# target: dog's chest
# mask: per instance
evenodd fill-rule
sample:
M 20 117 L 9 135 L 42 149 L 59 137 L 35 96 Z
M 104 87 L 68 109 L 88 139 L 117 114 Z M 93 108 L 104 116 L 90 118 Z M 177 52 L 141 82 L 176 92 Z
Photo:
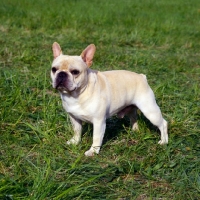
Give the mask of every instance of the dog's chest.
M 80 104 L 78 100 L 71 98 L 66 98 L 61 96 L 63 107 L 66 111 L 67 112 L 70 114 L 71 114 L 78 119 L 82 120 L 83 121 L 92 122 L 92 116 L 90 112 L 88 111 L 87 107 L 84 106 Z

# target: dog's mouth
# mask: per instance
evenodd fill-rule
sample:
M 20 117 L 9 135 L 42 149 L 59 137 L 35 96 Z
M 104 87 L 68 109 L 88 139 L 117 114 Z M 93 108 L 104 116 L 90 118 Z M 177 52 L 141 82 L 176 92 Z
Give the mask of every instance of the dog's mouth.
M 74 84 L 65 84 L 62 82 L 58 82 L 60 83 L 57 83 L 55 88 L 60 91 L 64 91 L 63 90 L 68 92 L 72 92 L 76 90 L 78 88 L 72 85 Z
M 60 91 L 63 92 L 63 91 L 68 92 L 72 92 L 76 90 L 77 88 L 75 84 L 73 84 L 73 82 L 69 80 L 68 75 L 64 72 L 60 72 L 57 77 L 55 83 L 55 88 Z
M 76 87 L 71 87 L 73 88 L 66 87 L 62 84 L 60 84 L 56 86 L 56 89 L 62 92 L 63 91 L 69 92 L 73 92 L 78 88 Z
M 66 88 L 63 83 L 63 81 L 58 81 L 60 82 L 56 83 L 56 87 L 54 88 L 58 89 L 62 88 Z

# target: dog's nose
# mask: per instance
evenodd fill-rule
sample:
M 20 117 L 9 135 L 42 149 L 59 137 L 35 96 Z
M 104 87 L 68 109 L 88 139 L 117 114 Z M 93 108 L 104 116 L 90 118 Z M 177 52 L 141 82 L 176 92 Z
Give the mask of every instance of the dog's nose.
M 59 80 L 64 80 L 67 76 L 68 75 L 64 72 L 60 72 L 58 75 Z

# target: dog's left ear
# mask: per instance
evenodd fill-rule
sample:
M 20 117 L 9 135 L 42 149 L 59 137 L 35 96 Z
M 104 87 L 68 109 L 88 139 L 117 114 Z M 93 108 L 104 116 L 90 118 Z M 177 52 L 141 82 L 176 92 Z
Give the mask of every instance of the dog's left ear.
M 81 52 L 81 56 L 83 60 L 87 65 L 89 67 L 92 65 L 93 59 L 96 49 L 95 45 L 94 44 L 90 44 L 88 47 L 85 48 L 87 49 L 83 50 L 82 54 Z
M 62 51 L 60 45 L 56 42 L 54 42 L 52 46 L 52 48 L 54 59 L 58 57 L 58 56 L 62 54 Z

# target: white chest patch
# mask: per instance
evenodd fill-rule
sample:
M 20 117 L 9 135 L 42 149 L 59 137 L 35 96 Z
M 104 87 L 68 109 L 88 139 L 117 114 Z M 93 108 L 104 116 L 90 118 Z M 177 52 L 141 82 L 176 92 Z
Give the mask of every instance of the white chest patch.
M 61 95 L 61 96 L 63 107 L 66 111 L 67 112 L 70 114 L 71 114 L 78 119 L 83 120 L 81 121 L 91 122 L 92 124 L 92 118 L 93 120 L 92 116 L 94 116 L 89 113 L 91 112 L 88 112 L 88 108 L 83 108 L 80 104 L 77 99 L 71 97 L 69 98 Z

